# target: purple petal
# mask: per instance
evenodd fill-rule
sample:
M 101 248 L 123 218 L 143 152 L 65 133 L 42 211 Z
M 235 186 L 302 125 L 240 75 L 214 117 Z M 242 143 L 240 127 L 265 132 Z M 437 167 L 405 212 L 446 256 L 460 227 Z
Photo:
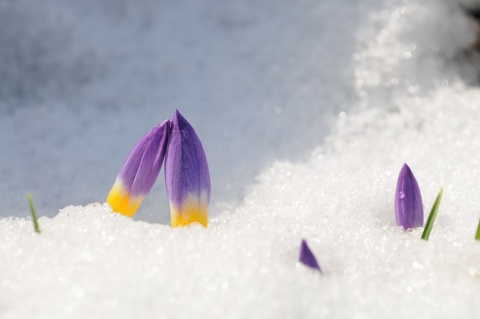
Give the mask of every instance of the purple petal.
M 129 154 L 117 177 L 116 181 L 109 194 L 107 200 L 113 210 L 122 214 L 129 216 L 133 215 L 143 200 L 143 198 L 151 189 L 159 173 L 165 154 L 168 137 L 172 122 L 168 120 L 154 127 L 144 136 L 140 140 L 134 147 Z
M 201 143 L 194 129 L 181 114 L 177 110 L 174 115 L 172 121 L 172 128 L 168 143 L 165 161 L 165 176 L 167 193 L 170 201 L 172 221 L 172 226 L 186 225 L 192 222 L 198 222 L 205 226 L 207 222 L 207 210 L 210 198 L 211 186 L 208 166 L 205 154 Z
M 395 197 L 395 216 L 397 225 L 402 226 L 405 230 L 411 228 L 418 227 L 422 227 L 424 223 L 424 216 L 423 205 L 420 190 L 417 182 L 411 170 L 407 164 L 404 164 L 400 172 L 397 183 Z
M 302 239 L 300 250 L 299 259 L 300 262 L 309 267 L 312 268 L 316 269 L 322 272 L 322 271 L 315 257 L 308 246 L 306 240 Z
M 153 186 L 157 178 L 162 166 L 165 154 L 171 122 L 170 120 L 169 120 L 154 128 L 150 141 L 145 148 L 138 167 L 137 173 L 133 181 L 131 191 L 132 196 L 139 194 L 147 194 Z

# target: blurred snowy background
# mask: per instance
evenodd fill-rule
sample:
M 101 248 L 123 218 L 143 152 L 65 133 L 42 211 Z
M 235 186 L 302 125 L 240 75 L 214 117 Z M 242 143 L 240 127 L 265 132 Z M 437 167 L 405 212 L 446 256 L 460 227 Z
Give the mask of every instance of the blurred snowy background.
M 175 108 L 179 109 L 195 127 L 204 144 L 211 168 L 213 188 L 212 207 L 214 214 L 222 203 L 238 203 L 261 169 L 277 159 L 300 161 L 307 158 L 314 146 L 321 144 L 329 126 L 329 120 L 341 111 L 348 111 L 356 98 L 352 68 L 355 34 L 359 24 L 365 23 L 369 12 L 382 6 L 375 1 L 342 3 L 300 1 L 293 4 L 289 1 L 197 1 L 105 0 L 101 1 L 27 0 L 1 0 L 0 8 L 0 216 L 21 215 L 26 211 L 25 192 L 32 192 L 40 215 L 54 216 L 60 208 L 70 204 L 85 204 L 104 200 L 125 157 L 138 138 L 157 123 L 171 116 Z M 162 183 L 157 183 L 136 218 L 166 223 L 168 209 Z
M 0 270 L 0 318 L 196 318 L 474 318 L 480 308 L 480 245 L 473 240 L 480 212 L 480 159 L 480 121 L 479 54 L 475 48 L 478 26 L 463 9 L 480 5 L 478 1 L 418 0 L 181 1 L 115 0 L 0 0 L 0 218 Z M 103 202 L 129 150 L 148 129 L 172 115 L 176 107 L 192 123 L 204 145 L 212 177 L 212 201 L 209 228 L 169 228 L 168 207 L 161 177 L 133 220 L 111 213 L 107 206 L 61 207 Z M 393 202 L 397 173 L 405 161 L 410 165 L 420 185 L 427 213 L 441 185 L 445 193 L 429 242 L 420 241 L 421 228 L 406 232 L 394 225 Z M 301 238 L 306 238 L 326 274 L 321 277 L 296 263 Z M 28 216 L 25 194 L 32 191 L 44 233 L 34 234 L 30 220 L 9 217 Z
M 25 193 L 32 192 L 40 215 L 54 216 L 60 208 L 70 204 L 84 204 L 103 201 L 126 155 L 140 136 L 155 124 L 171 116 L 175 108 L 179 108 L 192 123 L 203 141 L 211 167 L 213 188 L 212 211 L 215 215 L 220 206 L 240 203 L 247 187 L 255 183 L 255 175 L 276 160 L 302 161 L 307 158 L 314 147 L 322 144 L 326 133 L 330 131 L 331 119 L 359 104 L 358 73 L 355 64 L 369 64 L 358 51 L 370 41 L 360 31 L 376 33 L 381 19 L 390 19 L 384 9 L 396 1 L 350 1 L 338 3 L 303 0 L 293 4 L 289 1 L 162 1 L 140 0 L 67 1 L 1 0 L 0 9 L 0 216 L 22 215 L 25 210 Z M 414 35 L 429 49 L 450 59 L 474 41 L 475 34 L 465 34 L 449 47 L 440 46 L 428 31 L 440 26 L 439 37 L 456 32 L 453 26 L 461 19 L 468 23 L 465 15 L 460 16 L 459 4 L 445 1 L 431 5 L 454 10 L 454 14 L 446 20 L 432 16 L 430 11 L 412 18 L 424 20 L 424 31 Z M 162 183 L 158 183 L 135 218 L 164 223 L 168 220 L 167 205 Z M 427 79 L 416 84 L 427 87 L 435 84 L 428 72 Z M 411 53 L 415 48 L 398 49 L 400 59 Z M 417 33 L 420 21 L 412 21 L 415 30 L 409 30 Z M 399 56 L 390 56 L 391 61 L 373 62 L 390 64 Z M 381 15 L 372 25 L 371 19 L 376 13 Z M 391 90 L 383 90 L 379 95 L 390 94 Z M 433 59 L 426 57 L 422 63 L 430 63 Z M 375 82 L 375 75 L 366 77 Z

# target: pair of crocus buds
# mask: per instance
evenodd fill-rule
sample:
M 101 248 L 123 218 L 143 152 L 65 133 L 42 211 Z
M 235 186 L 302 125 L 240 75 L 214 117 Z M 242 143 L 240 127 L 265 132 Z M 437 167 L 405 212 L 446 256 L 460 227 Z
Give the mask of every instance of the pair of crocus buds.
M 113 211 L 129 217 L 133 216 L 154 184 L 160 171 L 163 161 L 166 160 L 164 169 L 166 189 L 170 205 L 171 227 L 184 226 L 197 222 L 207 228 L 208 218 L 208 207 L 210 199 L 211 186 L 208 165 L 202 145 L 194 129 L 182 115 L 176 110 L 171 121 L 167 120 L 151 129 L 132 149 L 119 173 L 113 186 L 107 198 L 107 202 L 111 207 Z
M 424 213 L 422 199 L 419 186 L 410 168 L 407 164 L 404 164 L 399 174 L 399 175 L 396 187 L 395 200 L 395 216 L 397 225 L 402 226 L 406 230 L 410 228 L 421 227 L 424 225 Z

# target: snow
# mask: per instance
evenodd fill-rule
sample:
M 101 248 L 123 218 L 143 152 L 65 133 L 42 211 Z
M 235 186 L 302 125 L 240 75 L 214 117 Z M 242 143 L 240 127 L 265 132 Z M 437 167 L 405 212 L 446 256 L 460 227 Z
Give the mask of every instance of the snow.
M 32 0 L 1 2 L 0 14 L 10 18 L 11 29 L 0 28 L 0 39 L 25 55 L 18 59 L 0 44 L 0 59 L 10 61 L 0 67 L 0 76 L 7 84 L 0 91 L 0 217 L 0 318 L 133 318 L 386 318 L 474 318 L 480 306 L 480 246 L 473 240 L 479 217 L 479 146 L 480 100 L 478 56 L 471 50 L 475 37 L 475 25 L 459 10 L 459 2 L 443 1 L 297 1 L 198 2 L 70 1 L 47 0 L 41 5 Z M 112 213 L 103 202 L 129 149 L 150 127 L 171 116 L 176 106 L 195 128 L 204 145 L 212 176 L 212 201 L 209 227 L 169 228 L 165 188 L 161 177 L 133 220 Z M 442 202 L 428 242 L 420 240 L 422 228 L 404 232 L 394 221 L 393 203 L 396 179 L 403 162 L 408 163 L 418 180 L 427 213 L 441 187 L 445 187 Z M 320 275 L 297 262 L 301 238 L 306 238 L 324 273 Z M 24 195 L 31 190 L 40 216 L 41 235 L 34 234 Z M 31 67 L 37 72 L 32 79 L 25 76 Z

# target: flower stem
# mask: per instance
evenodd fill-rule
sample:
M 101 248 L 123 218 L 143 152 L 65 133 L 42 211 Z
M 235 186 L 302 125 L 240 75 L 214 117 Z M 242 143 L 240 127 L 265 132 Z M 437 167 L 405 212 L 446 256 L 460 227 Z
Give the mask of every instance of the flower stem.
M 434 222 L 436 217 L 439 206 L 442 196 L 443 192 L 443 188 L 441 188 L 437 196 L 430 212 L 423 232 L 421 238 L 425 240 L 428 240 Z

